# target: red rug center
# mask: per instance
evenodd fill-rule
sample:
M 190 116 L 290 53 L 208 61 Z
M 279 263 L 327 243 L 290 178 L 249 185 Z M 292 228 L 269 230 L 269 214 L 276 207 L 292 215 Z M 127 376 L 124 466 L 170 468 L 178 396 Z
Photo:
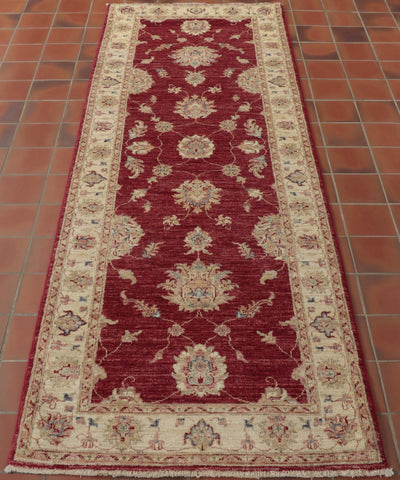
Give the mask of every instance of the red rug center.
M 137 74 L 132 81 L 132 89 L 140 88 L 140 82 L 151 82 L 151 89 L 129 97 L 115 214 L 135 219 L 142 231 L 138 245 L 128 254 L 111 261 L 107 275 L 103 314 L 110 322 L 102 331 L 96 362 L 107 373 L 95 385 L 92 401 L 97 403 L 110 396 L 115 389 L 133 386 L 144 402 L 192 403 L 229 403 L 258 402 L 267 387 L 280 387 L 299 402 L 306 402 L 305 389 L 293 373 L 301 362 L 295 331 L 288 323 L 294 316 L 287 267 L 279 240 L 279 222 L 274 221 L 279 211 L 269 153 L 259 82 L 252 69 L 257 65 L 251 29 L 246 27 L 248 20 L 235 23 L 219 20 L 188 22 L 188 33 L 181 27 L 182 21 L 169 20 L 158 23 L 143 20 L 133 64 Z M 269 242 L 269 256 L 256 240 L 257 235 Z M 120 271 L 130 272 L 131 283 L 120 277 Z

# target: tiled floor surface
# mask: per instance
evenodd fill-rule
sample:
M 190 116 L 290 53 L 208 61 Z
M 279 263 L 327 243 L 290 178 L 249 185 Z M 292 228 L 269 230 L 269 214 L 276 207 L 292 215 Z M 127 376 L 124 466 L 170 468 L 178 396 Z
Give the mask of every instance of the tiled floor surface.
M 284 0 L 288 21 L 307 106 L 331 204 L 372 385 L 386 452 L 392 467 L 399 473 L 400 417 L 400 167 L 400 0 Z M 81 114 L 90 71 L 105 14 L 105 0 L 0 0 L 0 115 L 0 472 L 4 469 L 15 421 L 23 377 L 63 194 Z M 13 475 L 17 480 L 28 475 Z

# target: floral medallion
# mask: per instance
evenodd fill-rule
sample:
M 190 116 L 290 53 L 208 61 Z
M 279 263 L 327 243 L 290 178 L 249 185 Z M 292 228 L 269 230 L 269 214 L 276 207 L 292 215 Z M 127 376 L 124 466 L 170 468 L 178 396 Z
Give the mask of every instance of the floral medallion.
M 237 124 L 234 120 L 230 119 L 228 119 L 220 122 L 219 127 L 220 125 L 220 129 L 226 132 L 232 132 L 237 128 Z
M 203 34 L 209 31 L 211 27 L 210 23 L 206 20 L 187 20 L 182 23 L 181 28 L 182 31 L 188 34 L 196 36 Z
M 155 128 L 156 131 L 162 133 L 166 133 L 172 130 L 173 128 L 173 124 L 169 122 L 165 121 L 161 121 L 156 123 Z
M 141 424 L 137 421 L 127 416 L 118 416 L 109 422 L 109 434 L 110 440 L 115 446 L 120 448 L 124 448 L 128 447 L 132 445 L 141 438 L 140 434 L 142 429 Z
M 158 177 L 164 177 L 169 176 L 172 172 L 172 167 L 169 165 L 160 163 L 154 167 L 153 168 L 153 174 Z
M 70 415 L 65 415 L 58 413 L 50 414 L 47 417 L 40 420 L 38 426 L 43 434 L 43 438 L 47 440 L 51 444 L 55 445 L 59 445 L 63 441 L 70 436 L 73 430 L 73 417 Z
M 195 229 L 187 234 L 185 238 L 185 245 L 189 250 L 185 254 L 198 253 L 202 253 L 210 255 L 210 252 L 206 249 L 212 246 L 212 239 L 210 235 L 200 227 L 196 227 Z
M 190 96 L 192 97 L 187 97 L 183 100 L 177 102 L 174 112 L 180 114 L 184 118 L 189 119 L 189 118 L 193 119 L 204 118 L 208 117 L 211 113 L 216 112 L 215 105 L 212 100 L 208 100 L 204 98 L 197 95 Z
M 348 417 L 348 415 L 338 415 L 335 417 L 327 418 L 327 427 L 325 430 L 330 439 L 334 440 L 338 445 L 347 445 L 350 441 L 354 439 L 357 428 L 356 422 Z
M 239 166 L 234 164 L 226 164 L 228 165 L 224 165 L 222 169 L 223 174 L 229 177 L 237 177 L 239 174 L 240 176 L 241 171 Z
M 209 47 L 205 46 L 186 46 L 175 51 L 171 54 L 171 58 L 174 59 L 176 63 L 182 66 L 190 66 L 194 68 L 197 68 L 201 66 L 209 66 L 217 60 L 221 56 L 215 50 Z
M 172 303 L 178 305 L 179 310 L 191 312 L 202 310 L 206 312 L 214 310 L 219 310 L 220 306 L 235 298 L 227 293 L 235 289 L 237 285 L 231 282 L 228 277 L 231 272 L 227 271 L 220 271 L 220 264 L 211 264 L 207 265 L 199 260 L 195 260 L 191 265 L 185 264 L 178 264 L 174 266 L 176 270 L 167 272 L 169 278 L 164 283 L 157 285 L 170 293 L 163 297 Z
M 197 424 L 192 426 L 189 433 L 186 433 L 184 437 L 185 443 L 188 439 L 192 446 L 198 448 L 202 451 L 212 446 L 215 442 L 220 444 L 220 435 L 214 431 L 213 427 L 205 422 L 202 418 Z
M 263 440 L 273 448 L 279 451 L 286 449 L 289 442 L 293 441 L 295 437 L 291 423 L 289 419 L 282 415 L 278 415 L 267 418 L 268 420 L 261 423 L 260 435 Z
M 214 143 L 210 139 L 205 136 L 201 135 L 195 135 L 183 138 L 178 144 L 178 151 L 182 158 L 196 159 L 207 158 L 211 157 L 214 151 L 215 147 Z
M 187 212 L 192 211 L 197 214 L 201 213 L 203 211 L 207 211 L 211 209 L 213 205 L 219 204 L 222 190 L 216 187 L 208 180 L 188 180 L 172 191 L 176 192 L 173 197 L 174 197 L 176 203 L 181 205 Z
M 223 390 L 225 383 L 224 381 L 228 378 L 227 367 L 225 363 L 225 357 L 222 357 L 213 347 L 209 347 L 199 344 L 192 347 L 189 346 L 176 357 L 172 375 L 177 383 L 177 387 L 182 395 L 194 395 L 198 397 L 203 397 L 209 395 L 220 395 L 221 390 Z
M 186 77 L 185 75 L 185 80 L 186 82 L 194 87 L 196 87 L 201 84 L 207 79 L 204 75 L 204 71 L 188 71 Z

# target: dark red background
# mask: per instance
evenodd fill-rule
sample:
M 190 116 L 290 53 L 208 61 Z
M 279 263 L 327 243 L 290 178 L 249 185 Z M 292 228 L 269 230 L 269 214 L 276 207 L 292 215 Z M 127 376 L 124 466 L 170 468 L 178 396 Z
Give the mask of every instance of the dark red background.
M 157 147 L 162 139 L 162 152 L 159 161 L 173 167 L 173 174 L 152 184 L 145 198 L 153 206 L 148 213 L 144 212 L 143 201 L 129 202 L 133 190 L 147 188 L 159 150 L 154 149 L 146 155 L 132 155 L 145 161 L 145 170 L 137 179 L 129 179 L 131 172 L 124 167 L 127 151 L 123 149 L 119 182 L 122 187 L 117 194 L 115 213 L 135 218 L 146 233 L 130 254 L 114 262 L 108 269 L 103 312 L 107 318 L 119 321 L 116 325 L 107 326 L 102 330 L 101 343 L 110 352 L 117 348 L 126 329 L 132 332 L 142 330 L 138 342 L 123 343 L 116 353 L 105 358 L 105 351 L 100 344 L 96 361 L 107 371 L 107 378 L 97 382 L 92 401 L 99 402 L 108 397 L 116 387 L 134 385 L 144 401 L 182 403 L 235 403 L 231 396 L 249 402 L 257 402 L 267 386 L 277 384 L 300 402 L 306 401 L 303 385 L 290 376 L 300 362 L 300 353 L 296 344 L 296 334 L 290 327 L 278 325 L 294 316 L 287 268 L 282 262 L 266 256 L 251 234 L 260 216 L 278 213 L 277 198 L 272 187 L 274 180 L 269 157 L 264 179 L 258 179 L 248 171 L 248 161 L 256 155 L 248 155 L 235 148 L 236 162 L 247 179 L 245 187 L 261 189 L 269 204 L 252 199 L 249 214 L 242 206 L 250 198 L 245 189 L 233 178 L 223 175 L 221 170 L 200 159 L 187 161 L 183 167 L 173 166 L 182 161 L 177 149 L 178 142 L 185 136 L 204 135 L 214 142 L 215 150 L 210 160 L 222 166 L 232 162 L 229 141 L 238 146 L 243 140 L 255 140 L 246 134 L 243 125 L 250 118 L 263 128 L 263 139 L 267 138 L 261 96 L 243 91 L 235 82 L 239 74 L 256 65 L 255 51 L 250 28 L 245 27 L 246 21 L 231 23 L 225 20 L 208 20 L 213 28 L 203 35 L 193 36 L 180 31 L 181 20 L 169 20 L 161 23 L 143 22 L 147 27 L 141 30 L 140 39 L 147 42 L 137 47 L 134 66 L 148 70 L 155 82 L 147 92 L 129 97 L 125 130 L 125 147 L 129 145 L 128 132 L 139 119 L 149 127 L 146 135 L 136 140 L 146 140 Z M 264 305 L 254 318 L 230 321 L 232 343 L 250 363 L 237 360 L 235 351 L 229 347 L 227 337 L 218 336 L 207 344 L 226 357 L 228 377 L 225 381 L 225 389 L 219 396 L 209 395 L 202 398 L 192 395 L 181 395 L 172 376 L 174 359 L 188 344 L 188 339 L 170 336 L 170 344 L 161 361 L 150 363 L 156 352 L 167 344 L 167 330 L 172 324 L 162 319 L 169 318 L 180 324 L 196 316 L 196 312 L 180 312 L 177 306 L 162 298 L 168 292 L 156 286 L 166 281 L 168 270 L 175 270 L 178 263 L 192 264 L 197 255 L 185 255 L 184 238 L 197 226 L 208 232 L 213 240 L 209 255 L 200 254 L 202 262 L 220 264 L 221 271 L 230 270 L 229 279 L 239 286 L 230 292 L 235 298 L 220 307 L 219 311 L 203 312 L 203 316 L 219 323 L 235 316 L 240 307 L 267 298 L 272 290 L 275 294 L 273 306 Z M 165 230 L 162 218 L 174 214 L 183 219 L 186 210 L 175 203 L 172 190 L 196 177 L 223 189 L 219 204 L 209 209 L 210 219 L 204 212 L 191 214 L 178 226 Z M 199 67 L 206 77 L 205 82 L 195 87 L 185 82 L 185 75 L 193 67 L 179 66 L 168 55 L 187 45 L 203 45 L 213 49 L 221 55 L 212 65 Z M 213 100 L 218 111 L 194 123 L 173 112 L 177 101 L 185 99 L 186 93 Z M 201 317 L 185 325 L 185 336 L 202 345 L 214 335 L 214 326 Z M 129 298 L 157 305 L 162 314 L 161 318 L 144 318 L 132 303 L 123 306 L 120 294 L 123 289 Z M 156 116 L 175 125 L 174 131 L 161 134 L 155 130 L 149 114 L 140 112 L 138 107 L 142 102 L 151 105 Z M 234 135 L 218 130 L 219 122 L 230 118 L 245 100 L 253 105 L 250 112 L 241 112 Z M 262 343 L 257 330 L 267 333 L 272 329 L 282 350 L 293 353 L 291 359 L 274 345 Z M 142 252 L 150 242 L 163 242 L 157 254 L 150 259 L 142 257 Z M 233 242 L 248 243 L 255 255 L 254 259 L 244 259 Z M 278 278 L 261 286 L 259 281 L 264 270 L 280 270 Z M 118 269 L 132 269 L 137 280 L 135 285 L 118 277 Z M 220 214 L 233 218 L 231 230 L 216 225 L 214 219 Z M 180 94 L 168 93 L 169 84 L 183 89 Z M 232 78 L 223 77 L 225 68 L 235 68 Z M 243 53 L 227 50 L 223 43 L 243 49 Z M 159 68 L 167 70 L 169 76 L 163 79 L 156 73 Z M 172 48 L 159 51 L 154 49 L 161 44 L 172 44 Z M 222 92 L 213 94 L 206 89 L 221 85 Z M 140 60 L 156 57 L 150 65 L 142 65 Z M 236 56 L 250 60 L 246 65 L 237 61 Z M 187 37 L 186 43 L 177 43 L 177 37 Z M 161 36 L 163 40 L 152 40 L 149 34 Z M 240 39 L 230 39 L 237 32 L 242 32 Z M 149 100 L 153 94 L 158 101 L 152 105 Z M 210 43 L 203 39 L 212 36 L 215 40 Z M 234 95 L 241 97 L 237 103 L 231 99 Z

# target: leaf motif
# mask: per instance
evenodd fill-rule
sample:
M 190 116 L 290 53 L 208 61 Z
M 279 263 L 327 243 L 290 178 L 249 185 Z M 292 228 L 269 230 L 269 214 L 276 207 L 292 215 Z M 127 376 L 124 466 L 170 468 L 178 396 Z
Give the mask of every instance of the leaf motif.
M 181 87 L 177 87 L 173 85 L 170 85 L 168 88 L 168 93 L 173 93 L 177 94 L 181 92 L 182 88 Z
M 261 342 L 263 342 L 269 344 L 276 344 L 277 340 L 272 331 L 268 332 L 268 334 L 263 333 L 259 331 L 257 331 L 257 334 L 261 336 Z
M 139 200 L 140 199 L 145 197 L 147 193 L 147 189 L 137 189 L 133 191 L 131 195 L 131 201 L 135 202 Z
M 151 242 L 150 244 L 146 246 L 145 250 L 143 251 L 142 255 L 144 258 L 148 258 L 150 259 L 157 254 L 159 250 L 159 246 L 165 242 Z
M 227 216 L 225 216 L 222 214 L 221 214 L 217 217 L 216 221 L 216 225 L 225 226 L 223 227 L 230 228 L 232 221 L 231 217 Z
M 248 243 L 241 243 L 233 242 L 234 244 L 238 246 L 238 248 L 240 255 L 244 257 L 246 259 L 253 259 L 255 255 L 253 251 L 251 249 L 247 244 Z
M 213 94 L 221 92 L 222 90 L 220 85 L 216 85 L 218 86 L 210 87 L 209 87 L 208 91 Z
M 263 145 L 259 144 L 256 140 L 245 140 L 237 147 L 245 153 L 248 154 L 254 153 L 258 153 L 263 149 Z
M 133 285 L 137 283 L 137 280 L 134 274 L 131 270 L 127 270 L 121 269 L 122 270 L 118 270 L 119 277 L 125 280 L 130 280 L 131 284 Z
M 125 332 L 123 336 L 121 337 L 121 341 L 124 343 L 129 343 L 136 342 L 138 341 L 138 337 L 142 332 L 142 330 L 141 330 L 134 332 L 129 332 L 129 330 L 125 330 Z
M 260 283 L 265 286 L 265 282 L 268 280 L 273 280 L 277 278 L 277 271 L 273 270 L 269 270 L 265 271 L 260 279 Z
M 269 298 L 257 301 L 253 301 L 247 306 L 241 306 L 238 311 L 237 313 L 237 317 L 240 318 L 254 318 L 255 314 L 259 312 L 260 311 L 263 304 L 267 304 L 268 306 L 272 306 L 272 300 L 273 300 L 275 296 L 273 292 L 270 292 Z
M 155 176 L 151 176 L 153 177 L 149 177 L 147 180 L 147 182 L 151 185 L 152 183 L 156 183 L 158 182 L 158 178 Z
M 180 221 L 178 217 L 175 215 L 171 215 L 173 216 L 167 216 L 163 218 L 163 223 L 164 227 L 170 227 L 180 225 Z
M 251 106 L 249 102 L 247 102 L 243 103 L 243 104 L 239 106 L 238 110 L 241 112 L 247 112 L 251 110 Z
M 299 326 L 297 321 L 296 318 L 297 317 L 293 317 L 289 320 L 285 321 L 281 321 L 278 323 L 282 326 L 288 326 L 293 329 L 293 330 L 298 331 Z
M 156 69 L 158 75 L 162 78 L 164 78 L 168 76 L 168 72 L 163 68 L 160 68 Z
M 146 113 L 150 114 L 154 113 L 151 107 L 152 106 L 147 105 L 146 103 L 142 103 L 139 107 L 139 111 L 142 113 Z
M 127 147 L 133 154 L 145 155 L 155 148 L 147 141 L 138 141 Z
M 129 179 L 133 179 L 138 177 L 144 170 L 144 162 L 140 159 L 128 156 L 126 162 L 125 161 L 125 166 L 128 170 L 132 172 L 132 175 L 129 176 Z
M 241 306 L 239 310 L 240 316 L 241 316 L 245 318 L 254 318 L 255 314 L 259 312 L 261 308 L 261 306 L 260 302 L 253 301 L 250 305 L 246 306 Z
M 120 296 L 122 300 L 123 305 L 125 305 L 125 306 L 129 304 L 129 300 L 127 296 L 126 297 L 126 293 L 125 290 L 120 293 Z
M 223 76 L 229 78 L 231 77 L 234 72 L 235 69 L 231 68 L 226 68 L 223 73 Z
M 145 201 L 143 205 L 143 208 L 146 213 L 147 213 L 151 210 L 151 206 L 152 207 L 150 202 L 149 201 Z
M 142 313 L 143 317 L 152 317 L 159 318 L 161 317 L 161 313 L 156 305 L 151 306 L 141 300 L 134 300 L 134 302 L 133 302 L 138 310 Z
M 257 201 L 261 201 L 263 198 L 263 194 L 260 190 L 256 189 L 247 189 L 248 195 L 252 198 L 256 199 Z
M 248 213 L 249 213 L 251 209 L 251 205 L 248 199 L 244 204 L 244 210 Z
M 146 132 L 148 128 L 146 124 L 143 121 L 139 120 L 135 122 L 135 126 L 130 129 L 128 133 L 129 133 L 129 140 L 130 140 L 143 136 Z
M 261 175 L 261 171 L 267 166 L 267 164 L 265 156 L 260 156 L 255 158 L 254 158 L 249 161 L 249 171 L 256 177 L 261 179 L 264 178 L 264 175 Z
M 149 362 L 151 363 L 155 363 L 157 361 L 162 359 L 163 358 L 163 354 L 162 350 L 159 350 L 155 355 L 151 361 Z
M 246 133 L 247 135 L 252 136 L 259 138 L 263 137 L 262 136 L 262 128 L 257 125 L 255 120 L 253 119 L 249 119 L 244 123 Z
M 158 47 L 154 48 L 154 51 L 160 51 L 164 50 L 169 49 L 171 48 L 173 44 L 164 44 L 160 45 Z M 150 52 L 148 51 L 145 53 L 147 54 Z
M 236 350 L 236 357 L 239 361 L 243 361 L 245 363 L 249 363 L 245 358 L 242 353 L 238 350 Z
M 239 63 L 244 64 L 248 64 L 249 62 L 249 60 L 241 58 L 237 56 L 236 59 Z
M 152 63 L 155 57 L 153 57 L 155 56 L 151 57 L 148 59 L 143 59 L 141 62 L 141 64 L 148 64 Z
M 103 315 L 101 315 L 100 320 L 100 327 L 103 328 L 108 325 L 114 325 L 118 324 L 118 320 L 112 321 L 114 320 L 109 319 Z

